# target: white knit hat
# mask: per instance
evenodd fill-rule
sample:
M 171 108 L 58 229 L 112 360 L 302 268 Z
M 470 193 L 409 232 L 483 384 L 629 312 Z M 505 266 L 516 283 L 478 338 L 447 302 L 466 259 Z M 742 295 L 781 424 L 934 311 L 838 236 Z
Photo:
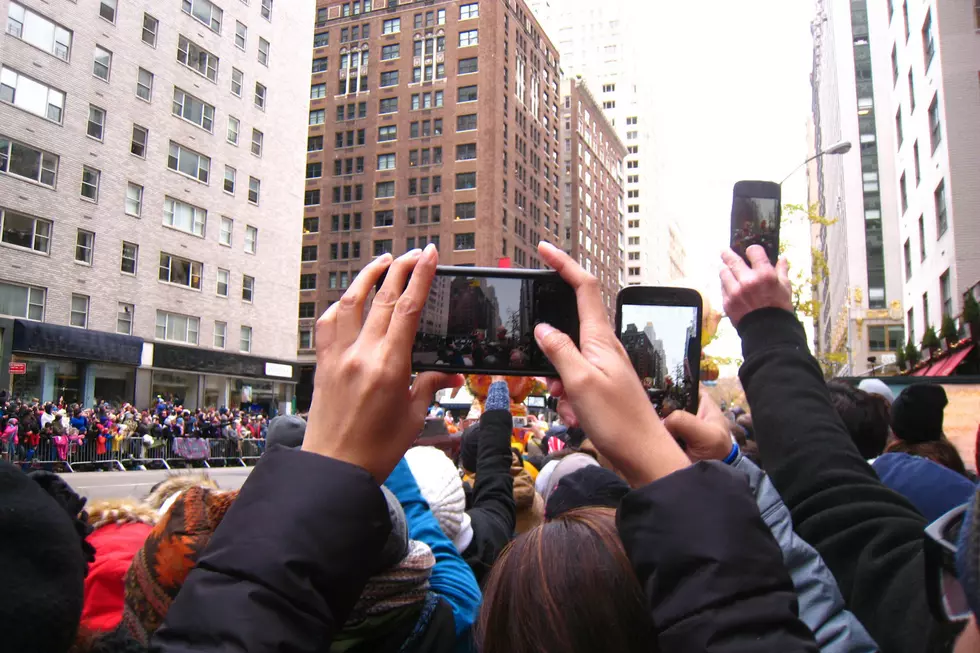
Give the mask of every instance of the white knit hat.
M 419 487 L 422 496 L 426 501 L 445 535 L 451 540 L 455 541 L 463 527 L 465 508 L 465 496 L 460 476 L 454 464 L 441 450 L 434 447 L 412 447 L 406 454 L 405 458 Z

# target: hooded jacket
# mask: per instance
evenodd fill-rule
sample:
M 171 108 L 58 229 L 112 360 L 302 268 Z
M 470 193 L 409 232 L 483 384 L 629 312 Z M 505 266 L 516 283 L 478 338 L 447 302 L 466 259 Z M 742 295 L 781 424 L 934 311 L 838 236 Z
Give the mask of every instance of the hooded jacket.
M 740 454 L 732 466 L 746 475 L 761 515 L 779 545 L 785 564 L 797 593 L 800 618 L 811 630 L 818 645 L 823 653 L 875 653 L 879 649 L 864 627 L 846 607 L 835 579 L 818 553 L 794 532 L 790 513 L 768 476 L 750 460 Z

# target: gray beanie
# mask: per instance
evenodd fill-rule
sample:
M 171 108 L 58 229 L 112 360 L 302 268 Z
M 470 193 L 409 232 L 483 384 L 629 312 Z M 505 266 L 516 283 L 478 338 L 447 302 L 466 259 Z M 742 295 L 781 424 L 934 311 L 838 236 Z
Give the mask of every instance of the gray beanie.
M 289 448 L 298 448 L 302 446 L 307 422 L 303 418 L 293 415 L 281 415 L 272 419 L 268 427 L 266 441 L 267 448 L 277 445 Z
M 409 539 L 407 519 L 400 503 L 396 496 L 386 487 L 382 485 L 381 489 L 386 499 L 392 529 L 380 556 L 378 571 L 386 570 L 398 564 L 409 552 Z

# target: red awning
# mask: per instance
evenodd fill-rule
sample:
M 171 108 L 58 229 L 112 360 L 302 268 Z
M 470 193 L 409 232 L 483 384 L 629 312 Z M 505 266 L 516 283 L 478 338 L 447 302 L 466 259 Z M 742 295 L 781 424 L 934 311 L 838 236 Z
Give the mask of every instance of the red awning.
M 910 376 L 917 377 L 930 376 L 929 372 L 932 368 L 936 366 L 936 363 L 931 365 L 927 365 L 921 368 L 914 372 Z
M 971 345 L 941 361 L 930 368 L 927 376 L 947 376 L 954 372 L 955 370 L 972 351 L 975 346 Z

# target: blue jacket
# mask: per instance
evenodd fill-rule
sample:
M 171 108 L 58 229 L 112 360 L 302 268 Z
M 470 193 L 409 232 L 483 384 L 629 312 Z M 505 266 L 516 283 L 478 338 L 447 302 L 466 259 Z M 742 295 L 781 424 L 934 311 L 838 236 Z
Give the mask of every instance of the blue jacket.
M 453 611 L 457 637 L 457 651 L 471 651 L 472 626 L 477 617 L 482 600 L 482 594 L 472 570 L 459 554 L 454 543 L 444 534 L 424 499 L 408 464 L 403 458 L 384 484 L 398 499 L 404 510 L 409 529 L 409 538 L 429 544 L 436 561 L 430 579 L 430 588 L 449 603 Z
M 877 458 L 871 465 L 883 483 L 909 500 L 929 522 L 934 521 L 951 510 L 969 501 L 974 494 L 975 486 L 969 479 L 939 464 L 927 459 L 903 453 L 887 453 Z
M 791 515 L 778 492 L 767 475 L 749 459 L 740 455 L 733 465 L 747 476 L 759 510 L 782 552 L 784 564 L 789 572 L 798 596 L 800 618 L 812 631 L 822 653 L 874 653 L 879 649 L 864 627 L 846 607 L 835 579 L 818 552 L 794 532 Z

